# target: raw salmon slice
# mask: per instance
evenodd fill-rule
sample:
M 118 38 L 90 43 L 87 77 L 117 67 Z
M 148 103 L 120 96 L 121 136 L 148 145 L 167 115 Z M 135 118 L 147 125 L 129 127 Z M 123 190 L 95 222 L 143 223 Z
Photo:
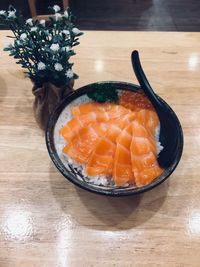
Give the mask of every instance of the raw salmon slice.
M 120 105 L 109 104 L 111 103 L 105 104 L 101 104 L 93 102 L 89 103 L 83 104 L 78 107 L 74 107 L 76 108 L 71 110 L 77 115 L 68 122 L 64 127 L 60 129 L 60 133 L 65 139 L 65 140 L 69 142 L 80 130 L 83 127 L 91 123 L 92 122 L 107 122 L 113 120 L 119 119 L 123 116 L 126 116 L 125 117 L 120 123 L 124 122 L 132 117 L 133 117 L 133 115 L 130 111 L 125 108 L 118 106 Z M 87 113 L 85 113 L 87 109 L 87 111 L 91 111 L 93 106 L 94 111 Z
M 108 128 L 107 135 L 106 133 L 107 138 L 111 140 L 113 143 L 117 143 L 116 142 L 117 137 L 121 134 L 122 130 L 128 126 L 135 118 L 135 113 L 131 112 L 132 113 L 129 113 L 116 119 L 111 119 L 107 122 Z
M 135 178 L 136 184 L 138 187 L 146 185 L 150 183 L 156 178 L 162 174 L 163 170 L 159 167 L 157 163 L 155 162 L 153 166 L 145 169 L 142 170 L 144 171 L 136 172 L 135 173 Z
M 65 140 L 69 142 L 80 130 L 83 127 L 87 125 L 92 122 L 95 122 L 96 120 L 96 114 L 92 112 L 91 113 L 82 115 L 78 117 L 72 118 L 65 126 L 60 129 L 60 133 L 63 137 Z
M 145 109 L 133 111 L 122 106 L 111 103 L 103 103 L 89 102 L 72 108 L 72 114 L 75 116 L 59 131 L 68 143 L 64 148 L 63 152 L 76 161 L 80 163 L 86 164 L 86 173 L 89 177 L 101 174 L 112 175 L 116 185 L 121 186 L 127 183 L 136 183 L 137 186 L 142 186 L 149 183 L 154 179 L 161 174 L 163 170 L 158 166 L 155 134 L 155 130 L 159 123 L 158 115 L 153 110 Z
M 111 142 L 116 143 L 116 140 L 118 136 L 121 132 L 122 130 L 118 125 L 113 122 L 111 123 L 107 123 L 107 131 L 106 136 Z
M 119 144 L 129 150 L 130 150 L 130 146 L 132 138 L 132 127 L 130 123 L 128 123 L 121 133 L 116 140 L 117 144 Z
M 130 148 L 131 153 L 132 171 L 134 172 L 135 182 L 137 186 L 143 186 L 150 183 L 164 171 L 158 166 L 157 159 L 156 141 L 153 137 L 153 129 L 151 129 L 151 132 L 145 129 L 145 127 L 136 121 L 135 121 L 133 122 L 132 123 L 132 138 Z M 155 132 L 155 127 L 154 130 Z
M 156 156 L 153 152 L 149 152 L 149 153 L 143 155 L 137 156 L 133 154 L 132 154 L 131 158 L 134 163 L 133 167 L 132 165 L 132 170 L 135 172 L 141 171 L 142 173 L 142 171 L 150 166 L 153 166 L 155 163 L 157 159 L 156 160 Z
M 116 140 L 117 144 L 116 146 L 116 150 L 114 158 L 113 179 L 116 185 L 121 186 L 128 182 L 133 184 L 134 180 L 134 175 L 132 169 L 131 158 L 130 147 L 132 139 L 132 127 L 130 123 L 121 133 Z
M 131 159 L 130 151 L 120 145 L 117 145 L 115 156 L 113 172 L 113 179 L 116 185 L 121 186 L 127 183 L 134 183 L 134 174 L 132 170 Z
M 117 105 L 113 103 L 102 103 L 94 102 L 94 101 L 92 102 L 84 103 L 77 106 L 72 107 L 71 111 L 74 116 L 78 116 L 89 113 L 89 112 L 93 112 L 98 111 L 96 110 L 108 112 L 109 111 L 124 110 L 124 107 Z
M 143 156 L 144 154 L 148 154 L 149 152 L 153 152 L 155 156 L 156 154 L 156 144 L 151 138 L 151 136 L 147 137 L 135 137 L 133 132 L 132 140 L 131 153 L 132 151 L 133 155 L 139 156 Z
M 99 140 L 99 141 L 93 152 L 90 157 L 87 165 L 86 170 L 87 175 L 92 176 L 94 176 L 100 174 L 112 174 L 113 166 L 113 161 L 115 150 L 116 147 L 114 143 L 109 140 L 108 138 L 104 137 Z
M 114 158 L 116 147 L 116 140 L 121 134 L 123 130 L 123 128 L 130 124 L 130 123 L 135 117 L 135 115 L 129 112 L 124 116 L 122 116 L 117 119 L 112 119 L 107 122 L 106 121 L 107 130 L 106 135 L 99 142 L 92 154 L 87 166 L 86 171 L 89 176 L 91 176 L 99 174 L 112 174 L 113 170 Z M 122 135 L 119 143 L 123 137 Z M 129 128 L 131 129 L 130 127 L 126 130 L 129 131 Z M 130 141 L 131 143 L 131 139 L 130 137 Z
M 85 126 L 89 125 L 90 123 L 101 122 L 105 122 L 109 120 L 108 116 L 106 112 L 97 111 L 95 112 L 91 112 L 87 114 L 83 114 L 79 116 L 77 116 L 72 119 L 62 128 L 61 127 L 60 133 L 64 138 L 65 140 L 69 142 L 73 137 L 77 135 L 80 130 Z
M 105 122 L 115 120 L 123 117 L 124 116 L 129 115 L 131 114 L 130 110 L 127 109 L 118 105 L 107 104 L 109 105 L 109 108 L 101 108 L 94 111 L 93 111 L 96 115 L 96 120 L 101 122 Z
M 116 105 L 112 106 L 108 111 L 107 109 L 108 116 L 109 114 L 109 119 L 111 119 L 118 118 L 127 114 L 131 113 L 131 111 L 130 110 L 123 107 L 119 105 Z
M 70 120 L 62 129 L 61 127 L 60 133 L 65 139 L 65 140 L 69 142 L 79 131 L 83 126 L 87 125 L 92 122 L 98 121 L 99 122 L 106 122 L 112 119 L 118 118 L 123 115 L 130 113 L 130 111 L 125 108 L 118 105 L 112 104 L 111 103 L 101 104 L 93 102 L 89 102 L 91 103 L 86 103 L 76 107 L 72 108 L 72 113 L 76 116 Z
M 151 149 L 154 152 L 155 156 L 157 152 L 157 148 L 154 134 L 152 134 L 142 125 L 136 120 L 134 121 L 133 121 L 131 125 L 132 125 L 132 130 L 134 137 L 132 138 L 138 139 L 134 141 L 136 142 L 135 150 L 136 149 L 138 149 L 138 153 L 140 150 L 140 153 L 143 148 L 144 150 L 149 148 L 150 145 Z M 137 143 L 138 140 L 138 144 Z M 145 147 L 146 145 L 146 149 Z
M 152 136 L 155 136 L 155 130 L 159 125 L 159 119 L 155 111 L 146 109 L 139 110 L 141 111 L 136 112 L 136 118 L 139 123 L 143 125 Z
M 73 115 L 74 116 L 78 116 L 92 112 L 96 111 L 97 110 L 101 110 L 101 104 L 100 104 L 96 102 L 88 102 L 90 103 L 85 103 L 74 107 L 73 106 L 71 110 Z
M 87 163 L 91 154 L 95 148 L 96 144 L 101 137 L 105 134 L 107 129 L 104 124 L 99 124 L 95 123 L 95 124 L 87 126 L 82 128 L 76 136 L 64 147 L 63 152 L 79 163 Z
M 87 114 L 91 112 L 95 112 L 99 111 L 103 112 L 107 112 L 110 118 L 115 118 L 121 115 L 125 114 L 130 111 L 122 106 L 114 104 L 115 103 L 106 103 L 88 102 L 90 103 L 85 103 L 78 106 L 73 107 L 71 110 L 73 115 L 75 116 L 79 116 L 85 114 Z

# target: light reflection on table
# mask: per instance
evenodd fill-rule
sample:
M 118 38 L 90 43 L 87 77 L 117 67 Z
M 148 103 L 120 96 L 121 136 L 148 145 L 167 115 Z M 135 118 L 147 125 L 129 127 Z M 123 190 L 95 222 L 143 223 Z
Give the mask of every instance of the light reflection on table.
M 188 63 L 189 69 L 190 71 L 194 71 L 198 69 L 199 60 L 199 56 L 198 53 L 192 53 L 189 58 Z
M 3 231 L 6 239 L 11 240 L 23 241 L 27 240 L 31 238 L 33 234 L 33 224 L 32 215 L 30 211 L 24 210 L 23 208 L 16 206 L 12 206 L 14 207 L 9 207 L 7 211 L 3 215 L 4 220 L 3 223 Z

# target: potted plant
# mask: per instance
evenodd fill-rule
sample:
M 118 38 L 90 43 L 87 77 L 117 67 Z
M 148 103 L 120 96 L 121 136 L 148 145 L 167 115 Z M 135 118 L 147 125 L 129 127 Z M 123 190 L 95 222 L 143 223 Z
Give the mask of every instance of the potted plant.
M 13 42 L 3 50 L 10 52 L 9 55 L 14 57 L 17 61 L 16 63 L 21 65 L 25 70 L 26 75 L 30 78 L 33 83 L 32 91 L 35 97 L 34 105 L 34 109 L 36 120 L 42 129 L 45 129 L 49 115 L 55 107 L 63 98 L 67 94 L 73 90 L 74 81 L 79 76 L 72 71 L 73 63 L 70 62 L 70 58 L 75 54 L 73 47 L 79 44 L 79 37 L 83 34 L 79 29 L 75 27 L 74 21 L 75 19 L 69 8 L 62 13 L 60 12 L 61 8 L 57 5 L 54 5 L 51 9 L 54 14 L 49 16 L 48 21 L 29 18 L 26 21 L 23 16 L 17 12 L 13 6 L 9 6 L 8 11 L 2 10 L 0 12 L 0 18 L 3 23 L 9 26 L 14 36 L 8 36 L 13 38 Z

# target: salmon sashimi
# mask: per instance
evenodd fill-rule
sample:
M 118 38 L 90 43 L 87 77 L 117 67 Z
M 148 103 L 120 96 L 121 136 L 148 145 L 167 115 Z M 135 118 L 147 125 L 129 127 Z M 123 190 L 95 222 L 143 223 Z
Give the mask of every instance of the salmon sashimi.
M 87 126 L 82 128 L 76 136 L 64 147 L 63 152 L 69 156 L 74 160 L 80 163 L 87 163 L 91 154 L 93 151 L 95 147 L 95 145 L 101 137 L 105 134 L 107 129 L 104 124 L 99 124 L 95 123 L 95 124 Z
M 109 118 L 106 112 L 103 113 L 99 111 L 95 111 L 97 112 L 91 112 L 87 114 L 83 114 L 79 116 L 77 116 L 73 118 L 65 125 L 60 129 L 60 133 L 63 137 L 65 140 L 69 142 L 83 127 L 90 124 L 90 123 L 101 122 L 105 122 L 109 120 Z
M 115 114 L 115 116 L 118 116 L 120 112 L 121 113 L 127 111 L 127 109 L 119 105 L 117 105 L 113 103 L 106 103 L 102 104 L 95 102 L 91 102 L 87 103 L 84 103 L 80 105 L 72 107 L 71 111 L 72 111 L 73 116 L 78 116 L 89 113 L 90 112 L 102 111 L 106 112 L 110 112 L 110 114 L 116 113 Z
M 136 121 L 135 121 L 133 122 L 132 123 L 132 138 L 130 148 L 131 154 L 132 170 L 134 173 L 135 178 L 135 182 L 137 186 L 143 186 L 150 183 L 164 171 L 158 166 L 157 159 L 156 141 L 154 140 L 153 139 L 151 134 L 145 129 L 143 125 L 142 125 Z
M 110 120 L 107 124 L 108 129 L 106 134 L 107 138 L 109 138 L 112 142 L 116 143 L 116 140 L 126 126 L 130 124 L 130 122 L 122 118 L 117 119 L 119 120 Z
M 150 133 L 154 136 L 155 134 L 156 127 L 160 126 L 159 125 L 159 119 L 155 111 L 146 109 L 143 109 L 137 112 L 136 113 L 136 117 L 138 122 L 144 126 L 149 132 Z
M 128 125 L 130 125 L 130 122 L 134 120 L 135 118 L 135 114 L 133 113 L 129 113 L 116 119 L 110 119 L 107 123 L 108 129 L 106 134 L 107 138 L 113 142 L 113 143 L 117 143 L 116 142 L 117 137 L 121 134 L 122 130 Z
M 149 167 L 140 172 L 135 172 L 135 178 L 136 184 L 138 187 L 146 185 L 152 182 L 153 180 L 161 175 L 163 171 L 156 162 L 155 162 L 153 166 L 151 167 Z
M 97 110 L 101 110 L 102 105 L 96 102 L 88 102 L 90 103 L 86 103 L 76 106 L 72 107 L 71 111 L 72 111 L 73 116 L 78 116 L 92 112 Z
M 110 119 L 118 118 L 118 117 L 131 112 L 130 111 L 130 110 L 122 106 L 111 103 L 106 103 L 102 104 L 94 102 L 88 102 L 90 103 L 85 103 L 78 106 L 73 107 L 71 111 L 72 111 L 73 116 L 79 116 L 93 112 L 99 115 L 100 115 L 101 112 L 101 115 L 107 113 L 104 116 Z
M 142 94 L 138 94 L 137 98 L 132 97 L 130 105 L 125 103 L 129 100 L 130 92 L 125 94 L 121 100 L 121 104 L 107 103 L 100 103 L 94 102 L 84 103 L 74 107 L 71 110 L 73 117 L 60 130 L 60 135 L 66 140 L 66 144 L 62 152 L 78 163 L 84 164 L 84 175 L 92 176 L 101 175 L 109 175 L 117 186 L 122 186 L 126 184 L 134 184 L 139 187 L 150 183 L 164 171 L 159 166 L 157 160 L 157 141 L 155 136 L 157 127 L 159 127 L 159 119 L 155 111 L 146 99 L 142 99 Z
M 100 139 L 91 156 L 89 159 L 86 169 L 86 171 L 87 175 L 92 176 L 94 176 L 100 174 L 112 174 L 113 166 L 113 159 L 116 147 L 114 143 L 107 138 L 105 137 L 104 137 Z
M 132 113 L 133 112 L 129 112 L 131 111 L 121 106 L 117 105 L 108 104 L 109 106 L 107 108 L 103 109 L 104 108 L 99 109 L 99 107 L 97 110 L 93 111 L 96 115 L 96 120 L 99 121 L 104 122 L 116 119 L 122 118 L 122 117 Z
M 118 105 L 110 104 L 105 104 L 106 108 L 104 109 L 102 104 L 98 104 L 94 102 L 91 103 L 85 104 L 80 105 L 78 110 L 73 110 L 72 108 L 72 112 L 76 114 L 80 114 L 81 115 L 77 115 L 73 118 L 65 125 L 60 129 L 60 133 L 64 138 L 66 141 L 70 141 L 80 130 L 82 127 L 92 122 L 98 121 L 99 122 L 106 122 L 112 119 L 115 119 L 127 114 L 131 114 L 129 110 L 125 108 Z M 91 111 L 91 110 L 93 106 L 94 111 Z M 85 113 L 87 109 L 88 113 Z M 74 107 L 77 108 L 79 107 Z
M 129 113 L 124 116 L 120 117 L 117 119 L 112 119 L 110 120 L 106 123 L 107 127 L 107 131 L 104 137 L 99 142 L 92 154 L 89 160 L 88 165 L 86 168 L 86 173 L 90 176 L 96 175 L 99 174 L 112 174 L 113 170 L 114 162 L 114 157 L 116 150 L 116 141 L 120 135 L 121 139 L 119 140 L 119 144 L 120 143 L 123 137 L 121 134 L 123 132 L 123 128 L 128 125 L 130 125 L 130 122 L 135 118 L 135 114 Z M 125 146 L 128 150 L 130 148 L 130 144 L 128 148 L 126 144 Z M 129 128 L 128 126 L 127 130 L 128 132 L 130 127 Z M 129 153 L 129 159 L 130 157 L 130 151 Z M 131 143 L 131 137 L 130 139 L 130 143 Z
M 92 122 L 95 122 L 96 120 L 96 114 L 93 112 L 92 112 L 88 114 L 84 114 L 78 117 L 72 118 L 65 126 L 60 129 L 60 133 L 63 137 L 65 140 L 69 142 L 80 130 L 83 127 L 87 125 Z
M 116 106 L 112 106 L 109 110 L 105 111 L 108 113 L 109 119 L 111 119 L 118 118 L 127 114 L 131 113 L 131 111 L 130 110 L 119 105 L 114 105 Z
M 128 182 L 133 184 L 134 180 L 134 174 L 132 170 L 132 166 L 130 148 L 131 143 L 132 139 L 132 127 L 130 123 L 121 133 L 116 140 L 117 144 L 116 146 L 116 150 L 114 159 L 113 178 L 115 184 L 119 186 L 123 185 Z
M 106 136 L 111 142 L 116 143 L 116 140 L 119 135 L 120 134 L 122 130 L 121 127 L 112 121 L 113 122 L 109 123 L 111 122 L 107 123 L 107 131 Z

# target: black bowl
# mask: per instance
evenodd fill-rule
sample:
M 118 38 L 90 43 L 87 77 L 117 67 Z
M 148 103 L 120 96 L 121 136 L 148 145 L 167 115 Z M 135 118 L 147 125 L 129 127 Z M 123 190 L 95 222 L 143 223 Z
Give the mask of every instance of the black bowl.
M 61 113 L 66 106 L 71 102 L 81 96 L 93 90 L 94 87 L 109 86 L 113 88 L 114 85 L 118 89 L 136 91 L 141 88 L 138 86 L 130 83 L 120 82 L 107 81 L 105 82 L 100 82 L 87 85 L 73 92 L 64 99 L 57 107 L 51 115 L 49 119 L 48 125 L 46 131 L 46 142 L 49 154 L 53 162 L 57 168 L 62 174 L 63 176 L 76 185 L 88 191 L 104 195 L 115 196 L 123 196 L 132 195 L 145 192 L 152 189 L 160 184 L 164 181 L 170 176 L 177 166 L 180 160 L 182 154 L 183 146 L 183 134 L 181 125 L 175 113 L 165 101 L 160 98 L 160 99 L 164 104 L 166 108 L 170 113 L 174 120 L 174 122 L 177 126 L 177 153 L 174 161 L 172 165 L 163 172 L 161 176 L 157 177 L 153 182 L 145 186 L 141 187 L 133 187 L 133 186 L 117 188 L 100 186 L 89 183 L 83 179 L 78 171 L 70 166 L 67 169 L 64 165 L 56 150 L 54 140 L 54 132 L 56 123 Z

